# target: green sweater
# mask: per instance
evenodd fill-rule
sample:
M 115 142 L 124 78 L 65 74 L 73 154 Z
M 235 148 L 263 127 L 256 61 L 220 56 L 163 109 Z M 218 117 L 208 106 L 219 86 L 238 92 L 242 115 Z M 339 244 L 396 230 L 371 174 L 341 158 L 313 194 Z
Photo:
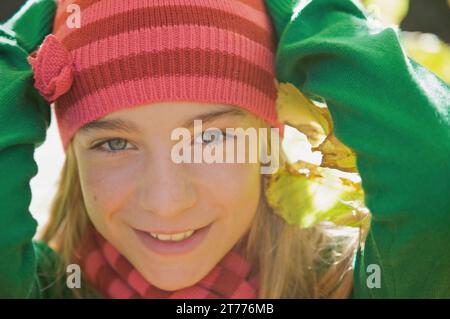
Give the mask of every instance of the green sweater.
M 331 112 L 337 137 L 356 152 L 358 167 L 366 196 L 366 204 L 372 214 L 372 223 L 363 252 L 358 252 L 355 265 L 353 298 L 450 297 L 450 91 L 448 86 L 431 73 L 413 61 L 407 58 L 399 43 L 398 35 L 394 29 L 377 26 L 354 0 L 266 0 L 278 35 L 277 74 L 279 82 L 291 82 L 311 98 L 326 101 Z M 54 0 L 32 0 L 0 29 L 0 166 L 2 170 L 0 181 L 0 297 L 61 297 L 52 283 L 57 280 L 54 272 L 59 260 L 54 252 L 44 244 L 31 241 L 37 226 L 29 211 L 31 196 L 29 181 L 38 171 L 33 157 L 34 149 L 43 143 L 50 120 L 49 106 L 34 89 L 32 71 L 26 60 L 27 55 L 37 48 L 51 28 L 55 5 Z M 371 288 L 366 284 L 372 263 L 381 267 L 381 288 Z

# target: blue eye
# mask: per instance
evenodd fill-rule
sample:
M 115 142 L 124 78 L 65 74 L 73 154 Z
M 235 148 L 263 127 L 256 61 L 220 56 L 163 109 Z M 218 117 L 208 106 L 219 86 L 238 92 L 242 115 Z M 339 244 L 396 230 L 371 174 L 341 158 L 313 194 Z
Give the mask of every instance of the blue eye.
M 204 144 L 206 145 L 223 143 L 224 139 L 228 137 L 224 131 L 219 129 L 212 129 L 210 130 L 206 130 L 200 134 L 194 139 L 194 143 L 197 144 Z
M 117 153 L 124 150 L 127 150 L 126 146 L 131 144 L 127 141 L 127 140 L 119 138 L 114 138 L 116 139 L 111 139 L 104 141 L 103 141 L 93 147 L 96 149 L 98 149 L 105 152 L 112 153 Z

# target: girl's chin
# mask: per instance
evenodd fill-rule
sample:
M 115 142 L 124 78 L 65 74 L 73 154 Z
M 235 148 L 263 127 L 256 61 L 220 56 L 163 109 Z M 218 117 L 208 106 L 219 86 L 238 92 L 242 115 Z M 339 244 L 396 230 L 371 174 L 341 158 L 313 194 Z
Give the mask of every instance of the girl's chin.
M 175 266 L 169 269 L 163 268 L 155 269 L 151 274 L 143 275 L 146 280 L 156 287 L 160 289 L 169 291 L 173 291 L 189 287 L 194 285 L 204 278 L 213 268 L 204 270 L 203 269 L 205 266 L 204 262 L 199 264 L 181 265 Z

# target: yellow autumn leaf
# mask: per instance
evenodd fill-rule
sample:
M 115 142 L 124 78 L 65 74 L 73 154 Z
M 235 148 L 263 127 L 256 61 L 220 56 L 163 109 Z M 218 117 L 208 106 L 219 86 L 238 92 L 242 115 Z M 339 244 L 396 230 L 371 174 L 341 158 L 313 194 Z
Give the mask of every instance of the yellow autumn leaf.
M 277 103 L 278 113 L 280 121 L 296 129 L 305 135 L 312 147 L 312 151 L 318 151 L 322 153 L 322 167 L 328 167 L 341 170 L 347 172 L 356 172 L 356 159 L 353 151 L 338 140 L 333 134 L 333 128 L 332 119 L 327 107 L 320 107 L 312 102 L 291 83 L 278 83 L 278 96 Z
M 337 139 L 335 135 L 331 134 L 317 147 L 311 149 L 314 151 L 319 151 L 323 154 L 321 166 L 326 167 L 337 169 L 347 172 L 357 172 L 356 163 L 356 156 L 354 152 L 348 147 Z
M 320 222 L 329 221 L 337 225 L 368 228 L 370 215 L 364 204 L 364 195 L 360 179 L 356 172 L 356 158 L 354 152 L 348 147 L 339 141 L 333 132 L 333 125 L 331 115 L 326 105 L 317 105 L 306 97 L 291 83 L 277 83 L 278 91 L 277 108 L 280 121 L 302 133 L 304 140 L 292 135 L 288 143 L 284 143 L 284 148 L 288 161 L 272 176 L 265 195 L 269 204 L 277 214 L 284 218 L 290 224 L 297 225 L 303 228 L 311 227 Z M 313 154 L 321 154 L 321 159 L 312 161 Z M 307 148 L 310 154 L 308 160 L 304 157 Z M 297 154 L 300 147 L 302 155 Z
M 266 197 L 269 204 L 274 210 L 274 212 L 280 215 L 290 224 L 298 225 L 303 228 L 311 227 L 320 222 L 325 221 L 330 221 L 338 225 L 360 227 L 368 214 L 368 210 L 364 207 L 364 198 L 363 191 L 359 183 L 355 183 L 340 176 L 333 170 L 315 166 L 309 163 L 298 162 L 294 165 L 290 165 L 281 169 L 273 175 L 266 191 Z
M 307 136 L 308 140 L 312 146 L 318 146 L 326 137 L 332 129 L 331 118 L 328 114 L 327 110 L 321 108 L 313 103 L 304 95 L 291 83 L 277 83 L 278 89 L 277 108 L 279 120 L 288 125 L 294 127 Z

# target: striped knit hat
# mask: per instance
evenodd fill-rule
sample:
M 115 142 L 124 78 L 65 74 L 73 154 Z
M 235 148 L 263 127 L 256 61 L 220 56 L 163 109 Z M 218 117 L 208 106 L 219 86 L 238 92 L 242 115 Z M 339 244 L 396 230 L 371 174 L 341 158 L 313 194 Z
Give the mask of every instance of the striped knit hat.
M 46 37 L 39 50 L 29 57 L 35 76 L 35 86 L 49 102 L 56 101 L 55 110 L 59 129 L 65 151 L 74 134 L 81 126 L 117 110 L 154 102 L 173 101 L 191 101 L 234 105 L 247 110 L 267 121 L 270 125 L 279 127 L 275 105 L 276 98 L 275 73 L 275 34 L 263 0 L 65 0 L 60 0 L 54 23 L 53 34 Z M 79 11 L 80 25 L 71 22 Z

